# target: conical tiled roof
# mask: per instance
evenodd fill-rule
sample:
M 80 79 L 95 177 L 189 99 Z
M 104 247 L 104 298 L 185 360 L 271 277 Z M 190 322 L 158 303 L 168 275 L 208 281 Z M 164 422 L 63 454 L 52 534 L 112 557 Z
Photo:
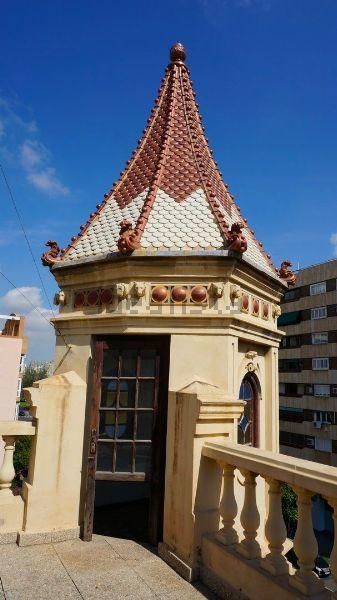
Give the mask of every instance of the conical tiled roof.
M 86 258 L 98 258 L 115 253 L 129 254 L 139 250 L 183 252 L 228 250 L 245 254 L 245 258 L 260 269 L 275 277 L 276 271 L 267 255 L 241 216 L 240 212 L 222 179 L 205 136 L 188 69 L 185 64 L 185 50 L 181 44 L 175 44 L 171 50 L 171 61 L 166 70 L 155 104 L 137 147 L 117 181 L 85 225 L 62 253 L 57 262 L 70 264 Z

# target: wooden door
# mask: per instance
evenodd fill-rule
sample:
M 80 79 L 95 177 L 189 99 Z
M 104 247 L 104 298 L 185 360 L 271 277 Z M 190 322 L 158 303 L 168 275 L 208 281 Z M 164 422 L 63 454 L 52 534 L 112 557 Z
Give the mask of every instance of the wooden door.
M 123 481 L 135 483 L 145 481 L 150 483 L 150 505 L 148 531 L 148 538 L 151 544 L 157 544 L 161 537 L 165 473 L 166 425 L 167 404 L 169 345 L 168 338 L 157 336 L 138 337 L 124 336 L 116 336 L 95 340 L 94 347 L 93 392 L 89 428 L 89 446 L 87 466 L 87 488 L 83 539 L 90 540 L 92 536 L 94 511 L 95 480 Z

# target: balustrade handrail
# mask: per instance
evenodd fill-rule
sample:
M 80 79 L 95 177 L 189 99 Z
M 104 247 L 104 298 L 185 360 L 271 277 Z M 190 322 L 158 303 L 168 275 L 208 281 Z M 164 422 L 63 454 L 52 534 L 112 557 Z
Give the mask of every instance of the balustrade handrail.
M 14 420 L 12 421 L 0 421 L 0 436 L 14 436 L 12 437 L 27 436 L 25 435 L 31 436 L 35 435 L 36 431 L 36 427 L 34 421 L 22 421 Z
M 263 476 L 265 478 L 271 478 L 282 482 L 287 483 L 291 486 L 303 488 L 315 494 L 320 494 L 330 498 L 337 498 L 337 468 L 318 463 L 248 446 L 229 443 L 223 445 L 209 442 L 205 442 L 202 451 L 203 456 L 217 461 L 217 462 L 231 465 L 239 469 L 244 469 Z

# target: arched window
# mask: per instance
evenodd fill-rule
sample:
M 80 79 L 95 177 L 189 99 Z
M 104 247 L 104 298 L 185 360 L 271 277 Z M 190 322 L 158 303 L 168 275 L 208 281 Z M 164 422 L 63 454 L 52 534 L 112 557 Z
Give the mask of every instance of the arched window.
M 238 443 L 240 444 L 249 445 L 257 447 L 258 445 L 258 402 L 260 394 L 259 393 L 259 385 L 257 380 L 253 374 L 247 374 L 242 381 L 240 388 L 239 397 L 242 400 L 246 402 L 244 410 L 238 423 Z

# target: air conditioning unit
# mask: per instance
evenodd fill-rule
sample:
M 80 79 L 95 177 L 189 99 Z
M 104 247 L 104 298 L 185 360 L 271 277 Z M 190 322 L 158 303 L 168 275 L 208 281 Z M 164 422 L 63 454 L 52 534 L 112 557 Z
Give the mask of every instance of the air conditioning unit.
M 313 421 L 313 427 L 317 429 L 321 429 L 322 425 L 322 421 Z

